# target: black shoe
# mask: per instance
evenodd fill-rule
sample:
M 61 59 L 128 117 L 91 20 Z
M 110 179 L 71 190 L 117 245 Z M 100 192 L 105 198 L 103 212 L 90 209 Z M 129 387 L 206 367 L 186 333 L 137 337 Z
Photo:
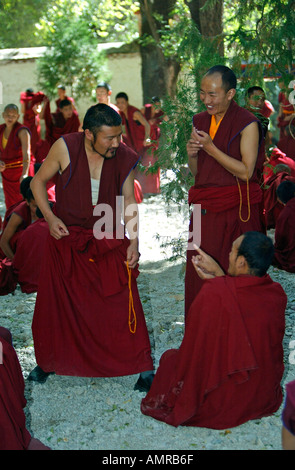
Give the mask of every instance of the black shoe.
M 140 375 L 134 387 L 134 390 L 137 390 L 141 392 L 147 392 L 149 391 L 152 384 L 152 382 L 154 378 L 154 374 L 151 374 L 144 378 Z
M 45 372 L 37 365 L 30 373 L 28 377 L 28 380 L 33 381 L 40 383 L 45 383 L 47 379 L 50 374 L 53 374 L 53 372 L 48 372 L 50 373 Z

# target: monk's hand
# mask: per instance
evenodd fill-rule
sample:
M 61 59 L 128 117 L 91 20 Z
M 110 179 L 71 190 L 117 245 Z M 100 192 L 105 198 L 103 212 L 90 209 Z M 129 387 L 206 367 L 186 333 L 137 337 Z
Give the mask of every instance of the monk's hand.
M 69 232 L 65 224 L 58 217 L 54 216 L 53 215 L 48 222 L 50 234 L 57 240 L 61 239 L 65 236 L 69 235 Z
M 131 240 L 130 244 L 127 249 L 127 258 L 125 264 L 129 263 L 128 264 L 129 268 L 133 269 L 136 267 L 140 257 L 138 249 L 138 243 L 137 239 L 135 240 Z
M 6 166 L 5 162 L 0 160 L 0 172 L 3 172 L 5 170 Z
M 210 151 L 215 147 L 211 138 L 210 135 L 205 132 L 200 130 L 196 130 L 195 132 L 197 141 L 202 148 L 209 154 L 210 154 Z
M 198 275 L 202 279 L 211 279 L 217 276 L 223 276 L 224 272 L 219 265 L 213 258 L 195 245 L 193 246 L 198 254 L 192 257 L 192 263 Z
M 203 146 L 198 137 L 197 131 L 194 127 L 192 130 L 191 136 L 188 142 L 186 147 L 188 156 L 190 158 L 197 157 L 199 151 Z

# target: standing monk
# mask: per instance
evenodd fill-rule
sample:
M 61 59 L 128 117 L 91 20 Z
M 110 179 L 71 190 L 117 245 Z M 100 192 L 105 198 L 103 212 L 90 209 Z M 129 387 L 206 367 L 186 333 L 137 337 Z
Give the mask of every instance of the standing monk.
M 83 124 L 83 131 L 67 135 L 55 142 L 46 158 L 31 183 L 31 187 L 40 209 L 49 226 L 50 234 L 44 254 L 44 260 L 41 270 L 33 322 L 33 334 L 36 358 L 38 366 L 31 374 L 31 379 L 43 381 L 50 371 L 62 375 L 101 377 L 119 376 L 147 372 L 139 377 L 136 388 L 145 390 L 149 388 L 153 377 L 153 366 L 148 335 L 143 311 L 137 288 L 136 279 L 139 273 L 137 267 L 139 258 L 137 233 L 130 228 L 130 224 L 138 226 L 137 207 L 134 197 L 133 171 L 139 157 L 121 141 L 122 130 L 120 115 L 107 105 L 97 104 L 87 111 Z M 56 202 L 53 213 L 47 201 L 46 183 L 57 174 L 56 191 Z M 126 237 L 117 206 L 119 196 L 123 196 L 124 218 L 130 239 Z M 106 219 L 99 217 L 103 212 L 107 214 Z
M 129 104 L 129 99 L 127 93 L 121 92 L 116 95 L 116 103 L 120 111 L 123 126 L 125 127 L 123 138 L 126 144 L 134 150 L 140 157 L 140 162 L 144 167 L 148 168 L 151 158 L 150 153 L 152 150 L 151 146 L 152 144 L 150 135 L 151 127 L 149 123 L 145 118 L 139 109 Z M 141 186 L 143 194 L 148 193 L 149 192 L 148 183 L 148 175 L 139 170 L 135 170 L 135 177 L 139 182 Z
M 96 98 L 98 103 L 101 103 L 106 104 L 113 108 L 113 109 L 119 113 L 119 110 L 117 106 L 111 103 L 111 99 L 112 89 L 110 85 L 106 82 L 103 81 L 98 83 L 96 89 Z
M 31 135 L 31 148 L 33 155 L 35 152 L 36 144 L 41 138 L 41 130 L 39 114 L 40 113 L 39 109 L 40 105 L 45 98 L 44 93 L 40 92 L 35 92 L 30 88 L 23 92 L 22 92 L 20 96 L 21 110 L 23 114 L 23 124 L 28 127 Z
M 192 133 L 187 145 L 189 167 L 195 178 L 195 183 L 189 192 L 189 204 L 201 204 L 200 224 L 194 226 L 194 212 L 191 217 L 190 228 L 191 233 L 198 232 L 202 249 L 217 261 L 225 271 L 228 267 L 228 259 L 227 254 L 230 250 L 232 242 L 243 233 L 250 230 L 262 231 L 259 208 L 262 197 L 262 191 L 259 185 L 259 177 L 262 173 L 264 154 L 263 148 L 260 144 L 263 138 L 258 119 L 246 109 L 240 107 L 235 103 L 234 98 L 236 91 L 236 76 L 227 66 L 217 65 L 208 70 L 201 82 L 200 98 L 207 110 L 194 116 Z M 185 309 L 186 313 L 199 290 L 203 281 L 197 276 L 191 263 L 193 252 L 192 244 L 190 242 L 187 253 L 187 265 L 185 283 Z
M 14 104 L 10 104 L 6 106 L 2 115 L 6 124 L 0 125 L 0 170 L 2 177 L 3 188 L 5 200 L 6 209 L 18 202 L 22 201 L 22 196 L 20 192 L 20 182 L 29 174 L 31 159 L 31 143 L 29 130 L 17 121 L 20 117 L 18 107 Z

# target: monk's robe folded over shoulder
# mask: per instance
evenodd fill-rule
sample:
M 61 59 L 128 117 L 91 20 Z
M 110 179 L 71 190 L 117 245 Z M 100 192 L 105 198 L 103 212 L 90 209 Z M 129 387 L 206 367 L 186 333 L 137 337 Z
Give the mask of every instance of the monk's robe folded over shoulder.
M 288 201 L 284 207 L 277 220 L 275 232 L 275 241 L 274 246 L 275 248 L 274 265 L 288 272 L 295 272 L 295 197 L 294 197 Z
M 168 350 L 161 357 L 159 366 L 150 390 L 141 403 L 141 410 L 144 414 L 174 426 L 193 426 L 217 429 L 225 429 L 237 426 L 251 419 L 257 419 L 274 413 L 279 407 L 282 401 L 281 381 L 284 369 L 282 344 L 285 325 L 284 314 L 287 301 L 287 297 L 281 286 L 267 275 L 263 277 L 245 276 L 236 277 L 224 276 L 206 281 L 190 308 L 182 344 L 178 350 Z
M 4 149 L 3 144 L 3 134 L 7 124 L 0 125 L 0 159 L 6 163 L 6 169 L 1 173 L 5 200 L 6 209 L 19 202 L 23 199 L 20 190 L 20 179 L 23 168 L 23 159 L 21 142 L 18 136 L 19 132 L 23 129 L 25 129 L 29 132 L 28 128 L 18 122 L 14 125 Z M 34 172 L 34 160 L 31 155 L 29 175 L 33 176 Z
M 234 240 L 247 231 L 263 231 L 262 222 L 262 191 L 260 185 L 264 160 L 263 137 L 259 121 L 252 113 L 232 102 L 229 107 L 220 124 L 213 140 L 216 147 L 229 156 L 241 161 L 240 143 L 242 130 L 253 122 L 257 122 L 260 130 L 260 146 L 257 150 L 257 157 L 255 169 L 248 185 L 243 181 L 237 182 L 236 177 L 226 170 L 212 157 L 201 149 L 198 154 L 198 168 L 194 186 L 189 189 L 189 205 L 200 204 L 202 211 L 200 223 L 194 223 L 194 212 L 191 217 L 189 231 L 200 238 L 200 247 L 218 262 L 226 272 L 228 268 L 228 255 Z M 185 283 L 185 308 L 186 314 L 194 298 L 201 287 L 203 282 L 197 275 L 191 262 L 192 255 L 196 253 L 190 248 L 187 252 L 187 259 Z M 205 131 L 208 135 L 212 118 L 206 111 L 194 116 L 193 125 L 196 129 Z
M 137 288 L 136 278 L 139 273 L 137 268 L 132 271 L 130 280 L 125 263 L 127 248 L 130 242 L 124 235 L 124 228 L 116 220 L 118 212 L 116 208 L 116 199 L 122 192 L 122 187 L 127 177 L 137 162 L 138 156 L 124 144 L 120 144 L 114 158 L 104 160 L 102 169 L 97 206 L 105 210 L 111 209 L 114 217 L 114 232 L 102 236 L 94 235 L 94 225 L 101 219 L 93 215 L 89 167 L 84 145 L 84 133 L 75 133 L 64 137 L 70 156 L 70 164 L 57 179 L 55 213 L 68 227 L 69 235 L 59 240 L 49 237 L 45 248 L 33 320 L 33 336 L 37 363 L 46 372 L 55 372 L 61 375 L 90 376 L 111 376 L 128 375 L 153 369 L 149 339 L 142 307 Z M 129 309 L 129 302 L 133 299 L 134 311 Z M 116 229 L 121 230 L 120 235 L 116 234 Z
M 268 161 L 265 165 L 263 171 L 263 173 L 264 181 L 273 175 L 273 167 L 277 166 L 279 164 L 284 164 L 288 166 L 290 168 L 292 177 L 295 177 L 295 161 L 291 158 L 287 157 L 287 155 L 282 151 L 279 148 L 275 147 L 272 151 Z

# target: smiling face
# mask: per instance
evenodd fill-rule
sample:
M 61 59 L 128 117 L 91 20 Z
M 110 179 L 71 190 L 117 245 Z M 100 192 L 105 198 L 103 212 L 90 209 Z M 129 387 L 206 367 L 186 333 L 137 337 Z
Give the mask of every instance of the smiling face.
M 87 138 L 92 151 L 107 159 L 114 157 L 121 141 L 122 131 L 122 127 L 120 126 L 111 127 L 107 126 L 102 126 L 94 137 L 93 133 L 88 130 L 85 131 L 86 138 Z
M 126 112 L 128 107 L 128 101 L 124 98 L 117 98 L 116 100 L 116 104 L 120 111 L 122 112 Z
M 210 115 L 215 115 L 217 121 L 225 114 L 235 94 L 235 89 L 231 89 L 227 91 L 223 88 L 222 77 L 218 72 L 214 74 L 205 76 L 202 80 L 201 84 L 200 93 L 200 98 L 206 107 L 207 111 Z

